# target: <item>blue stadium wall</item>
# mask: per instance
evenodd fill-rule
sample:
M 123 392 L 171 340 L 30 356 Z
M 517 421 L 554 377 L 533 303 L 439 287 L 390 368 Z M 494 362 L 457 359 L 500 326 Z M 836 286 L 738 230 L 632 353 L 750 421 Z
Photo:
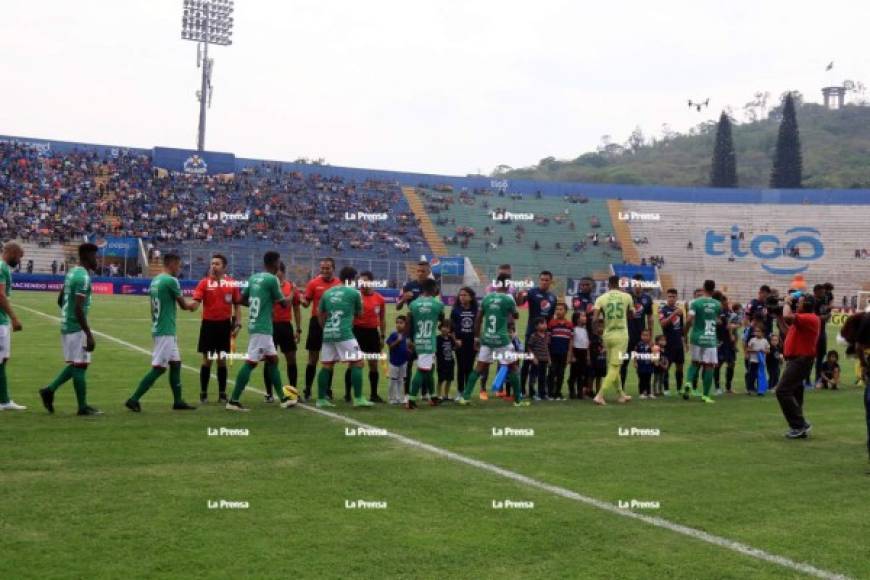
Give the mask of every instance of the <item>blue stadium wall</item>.
M 870 204 L 870 189 L 836 190 L 832 189 L 816 190 L 811 189 L 789 190 L 763 189 L 722 189 L 699 187 L 674 187 L 550 182 L 527 180 L 496 180 L 486 177 L 464 177 L 330 166 L 315 166 L 276 161 L 258 160 L 235 157 L 232 153 L 188 150 L 159 147 L 149 149 L 48 140 L 35 138 L 0 135 L 0 142 L 22 142 L 59 152 L 82 150 L 95 151 L 102 155 L 116 155 L 125 150 L 132 153 L 152 155 L 168 169 L 182 170 L 186 161 L 195 156 L 201 157 L 210 173 L 226 172 L 232 165 L 237 170 L 264 164 L 278 164 L 288 171 L 316 172 L 325 176 L 336 176 L 355 181 L 376 180 L 394 182 L 409 186 L 451 185 L 454 189 L 497 188 L 506 186 L 507 192 L 531 195 L 539 192 L 543 195 L 552 196 L 574 195 L 592 198 L 693 203 L 756 203 L 849 205 Z

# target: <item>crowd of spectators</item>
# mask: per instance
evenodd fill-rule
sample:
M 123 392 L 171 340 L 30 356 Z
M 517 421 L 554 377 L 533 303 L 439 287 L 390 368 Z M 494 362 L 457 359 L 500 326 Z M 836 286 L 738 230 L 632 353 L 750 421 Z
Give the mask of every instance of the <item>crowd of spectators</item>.
M 286 171 L 278 164 L 263 164 L 232 175 L 203 176 L 164 171 L 153 167 L 150 156 L 121 151 L 114 157 L 104 157 L 93 151 L 64 152 L 40 151 L 21 144 L 3 143 L 0 148 L 0 236 L 38 243 L 71 241 L 85 235 L 96 236 L 140 237 L 162 245 L 196 241 L 204 243 L 251 240 L 304 245 L 338 254 L 350 249 L 366 250 L 381 258 L 399 251 L 405 253 L 425 241 L 417 220 L 406 204 L 398 185 L 380 182 L 351 183 L 340 178 Z

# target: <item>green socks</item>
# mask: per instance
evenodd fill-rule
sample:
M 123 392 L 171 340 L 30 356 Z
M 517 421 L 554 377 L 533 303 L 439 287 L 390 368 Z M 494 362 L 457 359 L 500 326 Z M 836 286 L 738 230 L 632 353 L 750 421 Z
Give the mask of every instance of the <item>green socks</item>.
M 136 390 L 130 399 L 133 401 L 138 402 L 141 398 L 151 387 L 156 381 L 165 371 L 165 369 L 154 367 L 153 366 L 140 382 Z
M 423 378 L 420 370 L 418 369 L 415 373 L 410 386 L 408 399 L 412 401 L 416 400 L 423 383 Z
M 480 376 L 476 370 L 472 370 L 469 374 L 462 394 L 463 399 L 470 400 L 473 395 L 474 389 L 477 382 Z
M 264 376 L 265 376 L 267 383 L 272 385 L 273 391 L 278 398 L 278 399 L 283 401 L 286 397 L 283 393 L 281 382 L 280 372 L 278 362 L 274 364 L 266 364 Z M 269 392 L 268 387 L 266 392 Z
M 703 393 L 704 397 L 709 396 L 712 385 L 713 379 L 713 371 L 711 368 L 705 367 L 702 373 L 703 389 Z
M 515 398 L 515 402 L 518 402 L 522 400 L 522 392 L 520 386 L 520 378 L 519 374 L 515 371 L 509 371 L 507 377 L 507 381 L 510 386 Z
M 354 399 L 358 399 L 362 398 L 363 386 L 362 368 L 354 366 L 350 368 L 351 374 L 351 381 L 353 389 L 353 393 Z
M 4 404 L 10 402 L 6 373 L 6 363 L 0 363 L 0 403 Z
M 318 400 L 327 400 L 327 393 L 332 377 L 332 369 L 324 366 L 320 370 L 317 376 L 318 396 Z
M 82 410 L 87 407 L 86 392 L 86 377 L 85 379 L 86 368 L 78 367 L 73 367 L 71 372 L 73 381 L 74 389 L 79 409 Z
M 698 371 L 698 365 L 692 364 L 689 368 L 687 374 L 687 382 L 694 384 L 697 377 Z M 679 386 L 682 388 L 682 385 Z
M 73 377 L 73 370 L 74 368 L 71 364 L 66 366 L 50 384 L 46 388 L 54 392 L 62 385 Z
M 240 369 L 237 375 L 235 387 L 230 400 L 235 402 L 239 402 L 241 396 L 249 380 L 254 367 L 249 364 L 245 363 Z
M 181 363 L 170 362 L 169 373 L 169 380 L 171 389 L 173 396 L 173 400 L 174 404 L 179 404 L 183 402 L 182 398 L 181 375 Z

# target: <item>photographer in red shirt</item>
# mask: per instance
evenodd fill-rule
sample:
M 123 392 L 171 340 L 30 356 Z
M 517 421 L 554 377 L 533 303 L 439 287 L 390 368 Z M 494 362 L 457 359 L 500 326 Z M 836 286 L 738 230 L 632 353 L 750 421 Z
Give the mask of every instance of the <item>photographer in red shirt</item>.
M 779 382 L 776 386 L 776 395 L 783 414 L 790 427 L 785 438 L 794 439 L 806 438 L 812 426 L 806 421 L 803 415 L 804 386 L 803 379 L 814 365 L 816 353 L 816 347 L 821 327 L 820 317 L 814 313 L 816 302 L 812 295 L 795 293 L 787 298 L 781 311 L 775 313 L 781 332 L 786 331 L 784 354 L 786 365 Z

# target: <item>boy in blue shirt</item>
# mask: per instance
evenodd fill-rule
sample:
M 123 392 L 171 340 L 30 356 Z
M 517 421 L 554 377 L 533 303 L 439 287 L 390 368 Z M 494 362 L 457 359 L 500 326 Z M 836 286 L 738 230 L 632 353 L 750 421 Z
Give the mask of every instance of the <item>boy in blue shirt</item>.
M 404 385 L 408 360 L 410 355 L 407 343 L 407 318 L 404 314 L 396 317 L 396 329 L 387 339 L 386 344 L 389 349 L 389 393 L 388 398 L 389 404 L 399 405 L 403 403 L 404 397 Z

